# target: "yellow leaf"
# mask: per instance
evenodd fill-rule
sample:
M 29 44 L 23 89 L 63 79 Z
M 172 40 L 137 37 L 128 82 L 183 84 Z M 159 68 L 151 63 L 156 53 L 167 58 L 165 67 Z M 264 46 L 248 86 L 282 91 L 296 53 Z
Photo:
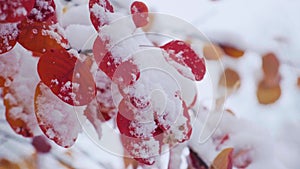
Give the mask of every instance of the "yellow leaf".
M 275 102 L 280 98 L 281 94 L 281 89 L 279 84 L 273 86 L 269 86 L 264 83 L 264 81 L 262 81 L 258 86 L 257 93 L 257 97 L 260 104 L 271 104 Z

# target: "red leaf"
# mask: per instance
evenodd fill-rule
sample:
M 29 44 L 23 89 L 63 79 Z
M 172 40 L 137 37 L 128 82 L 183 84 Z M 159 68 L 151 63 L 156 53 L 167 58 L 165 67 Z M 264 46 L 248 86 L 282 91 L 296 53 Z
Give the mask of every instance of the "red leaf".
M 102 59 L 100 65 L 99 63 L 99 68 L 104 72 L 105 72 L 108 77 L 112 79 L 115 83 L 121 86 L 126 86 L 131 85 L 136 81 L 137 81 L 140 75 L 140 73 L 138 67 L 130 60 L 122 62 L 117 61 L 112 55 L 111 52 L 107 52 L 103 59 Z
M 99 66 L 99 67 L 108 77 L 112 79 L 116 70 L 120 63 L 118 63 L 112 55 L 111 52 L 107 52 L 102 59 L 98 66 Z
M 64 50 L 50 50 L 43 55 L 40 59 L 38 63 L 38 73 L 41 79 L 52 91 L 56 95 L 63 101 L 71 105 L 79 106 L 88 104 L 96 95 L 95 84 L 93 77 L 87 65 L 79 61 L 76 57 Z
M 32 9 L 34 5 L 35 1 L 36 0 L 5 0 L 7 1 L 1 0 L 0 3 L 0 12 L 1 10 L 0 17 L 0 23 L 5 23 L 22 21 L 28 14 Z
M 106 55 L 111 55 L 107 49 L 106 46 L 108 42 L 107 41 L 103 41 L 98 35 L 94 42 L 93 47 L 93 52 L 96 63 L 99 64 Z
M 60 24 L 54 24 L 50 22 L 36 22 L 28 20 L 25 20 L 18 25 L 19 31 L 19 35 L 18 42 L 26 49 L 36 53 L 36 54 L 40 55 L 51 49 L 61 49 L 68 48 L 68 42 L 63 35 L 62 28 L 58 25 Z
M 142 27 L 147 25 L 149 21 L 148 7 L 142 2 L 136 1 L 134 2 L 133 2 L 131 6 L 131 10 L 132 18 L 136 27 Z
M 192 169 L 208 169 L 208 168 L 207 164 L 203 161 L 204 160 L 200 158 L 196 152 L 194 152 L 190 147 L 189 149 L 190 152 L 189 157 L 189 161 L 190 165 L 194 168 Z
M 56 14 L 55 10 L 56 8 L 54 1 L 55 0 L 36 0 L 35 3 L 34 7 L 31 11 L 28 16 L 28 18 L 32 20 L 41 22 L 44 21 L 48 20 L 48 19 Z
M 170 42 L 160 47 L 165 50 L 170 58 L 165 59 L 168 61 L 171 59 L 183 66 L 189 68 L 192 73 L 194 76 L 194 78 L 191 78 L 180 70 L 179 68 L 175 67 L 182 75 L 191 79 L 191 80 L 195 80 L 199 81 L 203 79 L 204 76 L 206 71 L 205 62 L 203 58 L 200 58 L 190 46 L 184 42 L 179 40 L 174 40 Z
M 117 60 L 115 56 L 113 56 L 111 52 L 106 48 L 106 44 L 110 42 L 106 41 L 104 41 L 99 37 L 97 37 L 94 43 L 93 48 L 93 52 L 95 60 L 99 67 L 109 78 L 113 80 L 113 82 L 121 86 L 127 86 L 132 84 L 136 81 L 137 81 L 140 75 L 139 69 L 138 69 L 137 65 L 133 63 L 134 62 L 130 60 L 124 61 Z
M 121 133 L 129 137 L 146 139 L 157 136 L 157 135 L 161 134 L 161 133 L 156 124 L 153 117 L 148 119 L 141 113 L 150 113 L 148 112 L 139 112 L 139 110 L 135 108 L 131 104 L 131 103 L 124 99 L 120 102 L 118 109 L 119 111 L 117 115 L 117 125 Z M 140 120 L 143 119 L 143 121 Z
M 115 83 L 121 86 L 126 86 L 131 85 L 136 81 L 138 80 L 140 76 L 140 72 L 136 64 L 133 63 L 133 61 L 129 61 L 131 60 L 123 62 L 119 65 L 118 65 L 116 70 L 114 73 L 112 78 Z
M 109 0 L 90 0 L 89 3 L 90 18 L 93 25 L 98 32 L 100 28 L 101 27 L 109 23 L 109 19 L 106 17 L 109 17 L 109 13 L 114 13 L 114 11 L 113 7 L 110 3 Z

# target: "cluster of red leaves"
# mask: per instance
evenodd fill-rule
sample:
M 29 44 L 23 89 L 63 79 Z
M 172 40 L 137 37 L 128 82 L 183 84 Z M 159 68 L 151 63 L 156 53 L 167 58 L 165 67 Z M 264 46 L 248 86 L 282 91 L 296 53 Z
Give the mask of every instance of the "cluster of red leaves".
M 49 107 L 60 112 L 64 106 L 69 108 L 62 110 L 67 112 L 71 110 L 69 106 L 82 106 L 87 105 L 84 113 L 89 121 L 99 130 L 99 121 L 103 122 L 109 120 L 117 114 L 116 120 L 120 133 L 126 136 L 137 139 L 136 144 L 143 145 L 153 138 L 159 142 L 160 146 L 170 143 L 164 141 L 163 133 L 170 135 L 175 134 L 170 131 L 171 126 L 165 124 L 167 120 L 165 116 L 157 117 L 152 121 L 157 127 L 149 132 L 147 136 L 143 135 L 137 135 L 134 128 L 129 128 L 133 122 L 138 126 L 145 125 L 137 120 L 136 114 L 150 106 L 149 100 L 126 94 L 122 90 L 129 86 L 133 86 L 139 79 L 141 73 L 137 65 L 131 59 L 120 61 L 116 59 L 107 47 L 110 42 L 109 40 L 104 40 L 99 37 L 95 41 L 93 50 L 95 57 L 95 61 L 98 65 L 98 71 L 104 73 L 99 76 L 100 79 L 95 79 L 92 74 L 90 60 L 82 60 L 77 52 L 69 49 L 68 41 L 64 36 L 63 30 L 57 21 L 57 18 L 55 10 L 56 6 L 53 0 L 22 0 L 20 1 L 4 1 L 0 2 L 1 15 L 0 26 L 0 54 L 8 52 L 18 43 L 34 55 L 38 57 L 37 70 L 40 81 L 36 87 L 34 99 L 34 110 L 38 125 L 47 137 L 53 140 L 59 145 L 65 147 L 69 147 L 73 145 L 77 137 L 78 131 L 74 130 L 71 134 L 65 135 L 66 131 L 59 130 L 55 125 L 58 124 L 64 125 L 73 124 L 75 118 L 75 114 L 55 114 L 51 113 Z M 204 60 L 186 43 L 180 40 L 173 40 L 168 43 L 160 47 L 165 54 L 165 60 L 171 64 L 175 63 L 181 65 L 181 68 L 174 66 L 177 71 L 185 77 L 195 81 L 202 80 L 206 71 Z M 101 34 L 101 27 L 109 25 L 110 14 L 114 13 L 114 6 L 107 0 L 90 0 L 89 4 L 91 21 L 97 31 Z M 144 3 L 135 1 L 130 8 L 133 22 L 137 28 L 143 27 L 147 25 L 149 21 L 148 8 Z M 11 115 L 9 110 L 14 106 L 12 102 L 6 101 L 5 105 L 7 109 L 7 116 L 13 129 L 18 133 L 28 137 L 34 137 L 34 132 L 26 124 L 26 122 L 18 119 L 14 119 L 10 120 Z M 184 136 L 175 141 L 179 143 L 189 140 L 192 130 L 188 109 L 182 98 L 182 113 L 186 120 L 184 126 L 180 126 L 180 130 Z M 114 105 L 110 88 L 112 83 L 116 84 L 120 89 L 123 99 L 118 106 Z M 36 136 L 33 142 L 39 152 L 48 152 L 51 148 L 40 149 L 40 144 L 44 144 L 45 141 Z M 150 165 L 154 163 L 150 156 L 144 157 L 140 157 L 134 156 L 137 161 Z M 124 147 L 131 153 L 134 148 L 132 143 L 128 143 L 129 140 L 122 139 Z M 63 116 L 55 121 L 49 119 L 57 115 Z M 182 67 L 190 71 L 188 76 Z M 142 146 L 136 151 L 144 151 Z M 0 79 L 2 82 L 7 79 Z M 108 16 L 103 18 L 103 14 Z M 48 103 L 45 100 L 50 99 Z
M 140 157 L 132 151 L 138 151 L 143 152 L 150 148 L 147 143 L 153 139 L 159 142 L 161 146 L 169 143 L 163 140 L 167 138 L 168 134 L 172 134 L 171 126 L 167 125 L 168 113 L 161 117 L 154 112 L 152 112 L 155 117 L 146 123 L 139 121 L 139 117 L 144 117 L 143 112 L 151 107 L 149 99 L 137 95 L 133 93 L 122 92 L 124 89 L 133 88 L 138 81 L 141 73 L 138 66 L 130 59 L 119 61 L 123 57 L 113 55 L 109 48 L 112 45 L 109 39 L 104 39 L 103 36 L 98 36 L 94 43 L 93 52 L 99 69 L 104 72 L 111 81 L 117 85 L 123 98 L 117 107 L 118 111 L 116 121 L 119 130 L 121 134 L 121 138 L 124 148 L 139 162 L 150 165 L 156 161 L 150 156 Z M 176 66 L 173 67 L 182 75 L 194 81 L 198 81 L 202 80 L 206 71 L 204 61 L 190 46 L 190 45 L 180 40 L 173 40 L 166 44 L 161 46 L 160 47 L 165 54 L 164 56 L 166 61 L 170 63 L 175 62 L 190 71 L 189 75 Z M 91 0 L 89 4 L 91 21 L 98 32 L 101 35 L 102 28 L 109 25 L 111 21 L 109 19 L 114 12 L 113 5 L 107 0 Z M 130 9 L 133 23 L 135 24 L 136 28 L 147 26 L 149 20 L 148 7 L 142 2 L 136 1 L 131 4 Z M 175 142 L 180 143 L 188 140 L 191 134 L 192 130 L 190 123 L 190 119 L 187 106 L 182 99 L 183 115 L 187 120 L 186 125 L 181 127 L 184 137 L 175 141 Z M 137 126 L 140 128 L 147 128 L 150 125 L 156 126 L 142 133 L 138 133 L 137 128 L 131 126 Z
M 70 50 L 68 42 L 64 35 L 64 30 L 57 21 L 56 10 L 56 6 L 53 0 L 23 0 L 19 1 L 0 1 L 1 14 L 0 27 L 0 55 L 9 52 L 18 43 L 23 47 L 32 53 L 32 55 L 38 57 L 37 71 L 41 81 L 39 86 L 46 85 L 55 96 L 68 105 L 75 106 L 79 106 L 89 104 L 96 94 L 96 85 L 89 66 L 78 58 L 78 54 L 75 50 Z M 6 113 L 7 119 L 11 126 L 17 133 L 27 137 L 31 137 L 35 135 L 33 124 L 26 121 L 37 121 L 42 131 L 51 139 L 61 146 L 68 147 L 74 143 L 63 144 L 66 143 L 61 139 L 69 139 L 73 140 L 75 138 L 70 138 L 59 135 L 59 132 L 56 132 L 57 136 L 52 137 L 47 134 L 48 130 L 54 130 L 60 127 L 49 124 L 48 127 L 44 124 L 49 122 L 45 116 L 41 116 L 40 112 L 38 111 L 39 107 L 35 110 L 36 115 L 34 115 L 33 105 L 23 105 L 24 109 L 16 114 L 15 108 L 16 104 L 27 104 L 23 99 L 33 99 L 32 97 L 24 98 L 19 98 L 15 92 L 13 86 L 5 87 L 5 91 L 4 95 L 10 94 L 17 99 L 18 103 L 14 103 L 12 99 L 5 99 Z M 5 78 L 2 77 L 2 86 L 4 87 L 6 81 L 14 81 L 13 77 Z M 42 95 L 44 91 L 36 90 L 36 95 Z M 39 101 L 36 96 L 35 103 Z M 33 76 L 37 73 L 32 72 Z M 74 113 L 72 116 L 76 117 Z

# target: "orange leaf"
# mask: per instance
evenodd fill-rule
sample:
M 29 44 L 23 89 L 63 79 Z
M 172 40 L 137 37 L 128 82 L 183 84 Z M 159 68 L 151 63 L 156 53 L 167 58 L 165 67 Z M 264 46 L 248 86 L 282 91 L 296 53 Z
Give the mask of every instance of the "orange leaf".
M 211 165 L 210 169 L 231 169 L 233 168 L 232 161 L 233 148 L 229 148 L 225 149 L 220 153 L 218 155 L 214 160 L 212 165 Z
M 35 22 L 28 20 L 24 20 L 18 26 L 19 30 L 19 34 L 18 41 L 22 46 L 28 50 L 32 51 L 36 55 L 40 55 L 51 49 L 61 49 L 68 48 L 68 42 L 61 31 L 62 28 L 57 24 L 53 24 L 49 22 Z
M 0 76 L 0 87 L 4 87 L 5 83 L 6 80 L 4 80 L 6 79 Z
M 239 58 L 243 56 L 245 52 L 242 50 L 236 48 L 232 46 L 226 45 L 220 45 L 220 47 L 224 50 L 225 54 L 233 58 Z
M 264 72 L 265 76 L 267 76 L 276 77 L 278 74 L 280 64 L 278 59 L 277 59 L 276 55 L 272 53 L 267 53 L 269 54 L 264 55 L 262 59 L 262 68 Z
M 6 159 L 0 159 L 0 169 L 21 169 L 19 165 L 17 163 L 13 163 L 13 162 Z

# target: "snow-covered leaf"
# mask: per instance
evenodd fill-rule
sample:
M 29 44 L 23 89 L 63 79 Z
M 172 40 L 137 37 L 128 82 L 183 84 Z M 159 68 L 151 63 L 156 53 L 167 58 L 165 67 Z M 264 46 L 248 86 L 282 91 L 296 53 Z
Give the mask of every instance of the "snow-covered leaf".
M 30 19 L 41 22 L 41 21 L 45 21 L 49 18 L 55 15 L 56 14 L 55 11 L 56 7 L 54 1 L 55 0 L 35 0 L 35 4 L 33 8 L 29 14 L 28 17 Z
M 73 107 L 63 102 L 56 97 L 46 85 L 41 82 L 37 85 L 36 89 L 34 101 L 34 107 L 39 126 L 46 136 L 62 147 L 68 147 L 72 146 L 75 142 L 77 138 L 78 134 L 81 130 L 81 127 L 76 115 L 75 111 Z
M 2 56 L 1 60 L 3 64 L 8 63 L 6 66 L 17 66 L 13 68 L 2 68 L 3 77 L 5 78 L 5 82 L 3 92 L 3 99 L 6 110 L 5 108 L 6 119 L 12 128 L 15 132 L 26 137 L 31 137 L 39 133 L 37 122 L 34 113 L 33 101 L 34 97 L 34 87 L 38 82 L 38 77 L 36 73 L 36 67 L 37 59 L 31 57 L 31 53 L 23 49 L 16 45 L 16 48 Z M 23 57 L 15 56 L 17 55 L 21 55 Z M 11 59 L 10 61 L 7 59 Z
M 7 52 L 12 49 L 15 45 L 17 41 L 18 33 L 17 24 L 15 23 L 9 23 L 3 24 L 5 23 L 0 23 L 0 54 Z
M 35 1 L 36 0 L 10 0 L 8 1 L 0 1 L 0 23 L 18 22 L 24 19 L 32 9 L 34 5 Z
M 111 21 L 111 16 L 113 12 L 114 14 L 114 9 L 109 0 L 90 0 L 89 3 L 90 18 L 93 25 L 97 31 L 103 26 L 110 23 Z
M 203 58 L 200 58 L 196 52 L 189 45 L 183 41 L 177 40 L 173 40 L 160 47 L 161 48 L 167 53 L 166 56 L 166 60 L 170 63 L 184 76 L 192 80 L 194 80 L 198 81 L 202 80 L 206 72 L 205 62 Z M 172 63 L 172 61 L 174 61 L 177 63 Z

